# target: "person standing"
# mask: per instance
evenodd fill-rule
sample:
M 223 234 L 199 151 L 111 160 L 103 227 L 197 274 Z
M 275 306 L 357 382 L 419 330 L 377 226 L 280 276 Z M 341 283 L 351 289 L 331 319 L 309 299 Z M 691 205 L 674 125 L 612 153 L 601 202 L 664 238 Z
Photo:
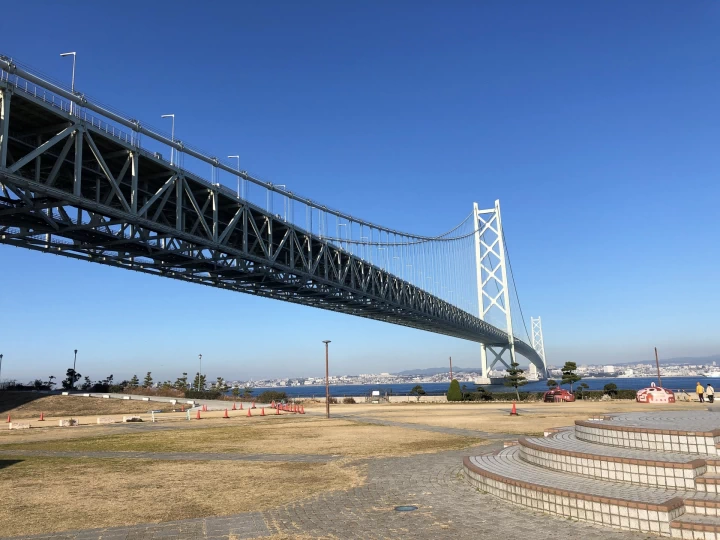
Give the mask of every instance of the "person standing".
M 705 390 L 705 394 L 707 397 L 709 403 L 713 403 L 714 401 L 714 389 L 710 383 L 709 382 Z
M 696 391 L 697 394 L 701 403 L 704 403 L 704 389 L 700 382 L 697 382 Z

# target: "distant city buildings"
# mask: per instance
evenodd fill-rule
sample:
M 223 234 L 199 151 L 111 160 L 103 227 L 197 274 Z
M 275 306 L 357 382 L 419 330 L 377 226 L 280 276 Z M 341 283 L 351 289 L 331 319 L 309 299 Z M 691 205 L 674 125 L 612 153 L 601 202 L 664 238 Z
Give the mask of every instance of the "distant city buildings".
M 449 371 L 432 375 L 398 375 L 384 372 L 379 374 L 335 375 L 329 377 L 329 385 L 384 385 L 409 383 L 418 384 L 450 382 Z M 579 365 L 577 372 L 582 378 L 601 378 L 608 377 L 631 378 L 654 377 L 658 375 L 655 363 L 639 363 L 624 366 L 612 365 L 597 366 L 593 365 Z M 264 388 L 275 388 L 309 386 L 325 386 L 325 377 L 298 377 L 296 378 L 273 378 L 230 382 L 228 386 Z M 715 366 L 715 362 L 705 364 L 671 364 L 661 365 L 661 377 L 701 377 Z M 480 369 L 469 372 L 454 372 L 452 376 L 462 383 L 474 383 L 481 375 Z M 550 378 L 561 379 L 562 373 L 560 367 L 549 365 L 548 370 Z M 506 372 L 500 370 L 495 370 L 490 373 L 491 378 L 503 378 Z

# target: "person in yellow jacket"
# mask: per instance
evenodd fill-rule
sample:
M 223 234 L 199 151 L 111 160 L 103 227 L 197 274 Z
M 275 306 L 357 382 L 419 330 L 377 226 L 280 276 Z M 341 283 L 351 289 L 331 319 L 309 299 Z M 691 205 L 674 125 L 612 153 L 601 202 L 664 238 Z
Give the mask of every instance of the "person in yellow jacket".
M 698 396 L 701 403 L 704 403 L 704 389 L 700 382 L 697 382 L 697 384 L 696 391 Z

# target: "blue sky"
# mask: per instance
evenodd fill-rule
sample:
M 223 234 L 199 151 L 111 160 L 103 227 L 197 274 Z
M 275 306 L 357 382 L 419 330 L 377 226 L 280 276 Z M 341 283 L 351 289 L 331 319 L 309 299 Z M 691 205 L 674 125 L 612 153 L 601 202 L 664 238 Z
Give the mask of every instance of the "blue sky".
M 69 84 L 71 62 L 58 53 L 77 50 L 77 89 L 144 122 L 169 129 L 159 115 L 176 113 L 176 138 L 221 155 L 241 154 L 243 169 L 323 203 L 387 226 L 424 234 L 443 232 L 468 214 L 474 201 L 489 208 L 497 197 L 502 201 L 504 225 L 525 315 L 542 316 L 549 362 L 609 363 L 651 358 L 654 345 L 665 357 L 718 354 L 718 232 L 720 113 L 720 4 L 708 1 L 588 2 L 215 2 L 198 9 L 194 2 L 123 2 L 123 10 L 110 3 L 78 2 L 61 10 L 55 3 L 20 3 L 0 22 L 1 52 Z M 3 379 L 63 374 L 78 347 L 78 371 L 95 379 L 113 372 L 118 379 L 149 370 L 163 380 L 194 369 L 200 352 L 209 378 L 319 375 L 323 368 L 322 339 L 330 339 L 334 373 L 376 372 L 442 365 L 450 355 L 460 367 L 480 364 L 477 344 L 370 321 L 16 249 L 0 245 L 4 287 L 0 296 L 0 352 L 4 354 Z

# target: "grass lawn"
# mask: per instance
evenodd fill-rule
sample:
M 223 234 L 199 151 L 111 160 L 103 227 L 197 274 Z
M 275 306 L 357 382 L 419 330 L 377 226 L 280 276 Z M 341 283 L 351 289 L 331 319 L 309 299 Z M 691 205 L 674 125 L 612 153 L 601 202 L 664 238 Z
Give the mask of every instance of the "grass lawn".
M 15 420 L 38 418 L 42 412 L 48 417 L 93 416 L 100 416 L 118 414 L 147 413 L 151 409 L 167 411 L 173 409 L 169 403 L 155 402 L 143 402 L 139 396 L 133 396 L 132 400 L 92 398 L 77 396 L 68 396 L 54 395 L 46 396 L 29 392 L 0 392 L 0 410 L 5 417 L 9 414 Z
M 427 425 L 468 429 L 497 433 L 541 435 L 546 428 L 574 425 L 575 420 L 585 420 L 594 415 L 655 410 L 707 410 L 700 403 L 679 403 L 672 405 L 647 405 L 628 400 L 605 402 L 541 403 L 517 403 L 519 416 L 509 416 L 511 404 L 491 402 L 485 403 L 431 404 L 354 405 L 343 406 L 342 413 L 348 415 Z
M 227 515 L 264 509 L 330 490 L 347 489 L 361 484 L 364 479 L 363 467 L 336 463 L 317 464 L 221 461 L 177 462 L 131 459 L 102 459 L 32 458 L 3 456 L 0 460 L 0 491 L 3 495 L 3 503 L 0 507 L 0 520 L 3 536 L 46 533 L 67 530 L 115 526 Z
M 150 431 L 131 434 L 107 435 L 96 436 L 87 428 L 85 437 L 79 437 L 77 431 L 67 430 L 62 432 L 54 431 L 58 437 L 66 433 L 73 438 L 6 444 L 0 445 L 3 450 L 13 449 L 83 451 L 211 452 L 216 453 L 226 452 L 252 454 L 306 454 L 339 455 L 349 458 L 379 457 L 427 453 L 465 448 L 483 442 L 478 438 L 457 436 L 333 419 L 329 420 L 307 417 L 285 417 L 251 424 L 239 419 L 235 425 L 222 425 L 200 429 L 177 429 Z

